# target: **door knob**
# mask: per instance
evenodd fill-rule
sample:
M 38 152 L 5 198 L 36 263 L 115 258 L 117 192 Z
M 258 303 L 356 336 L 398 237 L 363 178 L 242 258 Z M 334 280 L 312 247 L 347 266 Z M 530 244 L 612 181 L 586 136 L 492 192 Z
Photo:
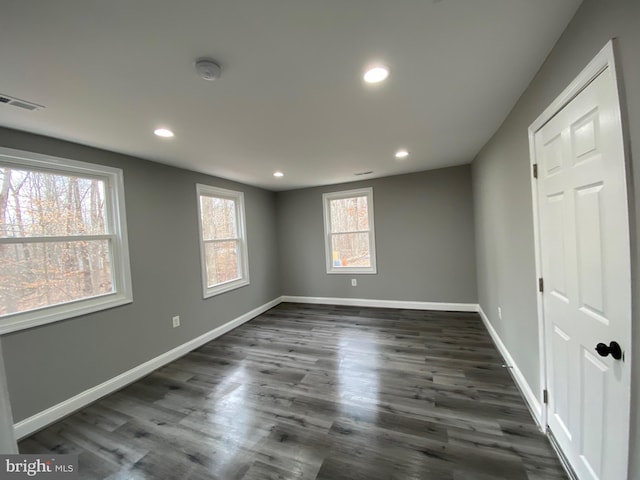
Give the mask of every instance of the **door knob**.
M 600 356 L 605 357 L 610 354 L 614 359 L 619 360 L 622 358 L 622 350 L 620 346 L 616 341 L 612 341 L 608 346 L 603 343 L 598 343 L 595 349 Z

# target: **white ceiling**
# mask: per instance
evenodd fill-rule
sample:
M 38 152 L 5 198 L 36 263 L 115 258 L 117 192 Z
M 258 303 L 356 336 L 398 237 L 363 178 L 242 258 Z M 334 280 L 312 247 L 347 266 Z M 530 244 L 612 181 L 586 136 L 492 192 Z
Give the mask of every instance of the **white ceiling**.
M 353 173 L 372 170 L 375 177 L 469 163 L 498 127 L 535 74 L 582 0 L 59 0 L 0 0 L 0 93 L 47 106 L 36 113 L 0 104 L 0 125 L 25 130 L 153 160 L 275 190 L 359 180 Z M 223 67 L 222 78 L 211 83 L 201 79 L 194 73 L 194 60 L 203 56 L 215 57 Z M 378 60 L 390 65 L 390 78 L 382 85 L 365 85 L 361 79 L 365 65 Z M 151 133 L 159 125 L 175 130 L 174 139 L 160 139 Z M 402 146 L 412 153 L 403 161 L 394 159 L 394 152 Z M 284 170 L 285 178 L 272 177 L 275 170 Z

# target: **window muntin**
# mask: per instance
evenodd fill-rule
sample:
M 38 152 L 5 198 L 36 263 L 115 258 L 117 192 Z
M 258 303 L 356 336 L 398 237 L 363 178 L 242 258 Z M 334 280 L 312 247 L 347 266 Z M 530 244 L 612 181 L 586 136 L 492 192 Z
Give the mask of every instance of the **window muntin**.
M 325 242 L 327 269 L 327 273 L 376 273 L 375 239 L 374 231 L 373 196 L 372 188 L 354 190 L 324 194 L 323 198 L 325 225 Z
M 127 239 L 122 170 L 59 158 L 0 148 L 0 281 L 0 332 L 8 332 L 43 324 L 131 302 L 132 298 Z
M 205 298 L 225 292 L 249 284 L 248 263 L 244 217 L 244 193 L 197 184 L 203 285 L 203 294 Z

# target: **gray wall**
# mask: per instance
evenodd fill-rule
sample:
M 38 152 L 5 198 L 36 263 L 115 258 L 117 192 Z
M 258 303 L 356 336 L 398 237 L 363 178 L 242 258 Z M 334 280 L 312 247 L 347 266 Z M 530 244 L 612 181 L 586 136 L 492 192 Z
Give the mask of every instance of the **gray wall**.
M 356 298 L 415 301 L 477 303 L 475 276 L 475 256 L 470 166 L 462 166 L 425 172 L 344 184 L 282 192 L 277 195 L 280 269 L 283 295 Z M 373 275 L 326 274 L 324 238 L 322 193 L 373 186 L 378 273 Z M 351 287 L 350 278 L 358 278 L 358 287 Z
M 636 0 L 585 0 L 539 72 L 498 131 L 472 163 L 477 249 L 477 266 L 480 303 L 534 390 L 539 391 L 539 358 L 538 354 L 533 231 L 527 128 L 565 88 L 612 37 L 618 37 L 618 66 L 624 82 L 623 93 L 628 116 L 628 136 L 631 154 L 631 210 L 633 297 L 633 348 L 635 352 L 632 365 L 632 415 L 631 452 L 640 450 L 640 420 L 637 407 L 640 400 L 640 286 L 638 279 L 640 268 L 640 252 L 637 240 L 640 223 L 640 210 L 633 186 L 640 182 L 640 27 L 640 2 Z M 632 454 L 630 478 L 640 478 L 640 457 Z M 503 321 L 497 319 L 497 306 L 503 307 Z
M 124 172 L 125 194 L 134 300 L 132 304 L 3 336 L 1 340 L 15 422 L 24 419 L 159 355 L 280 296 L 278 269 L 275 200 L 274 193 L 216 178 L 113 153 L 7 129 L 0 129 L 0 145 L 7 147 L 122 168 Z M 202 183 L 245 192 L 249 263 L 251 284 L 234 291 L 204 300 L 202 294 L 195 183 Z M 181 327 L 172 329 L 171 316 L 181 315 Z

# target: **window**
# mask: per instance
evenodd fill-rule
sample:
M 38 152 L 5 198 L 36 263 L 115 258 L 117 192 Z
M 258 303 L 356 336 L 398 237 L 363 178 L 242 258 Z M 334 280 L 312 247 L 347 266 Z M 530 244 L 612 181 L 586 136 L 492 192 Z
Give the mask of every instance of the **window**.
M 376 273 L 373 201 L 373 192 L 372 188 L 362 189 L 323 194 L 325 229 L 325 243 L 327 267 L 327 273 Z
M 132 296 L 125 214 L 123 178 L 122 170 L 59 158 L 0 148 L 0 277 L 0 332 L 4 333 L 31 327 L 132 302 Z
M 198 184 L 197 189 L 199 201 L 199 211 L 203 289 L 204 298 L 220 294 L 240 287 L 249 284 L 248 262 L 244 214 L 244 197 L 243 193 Z

